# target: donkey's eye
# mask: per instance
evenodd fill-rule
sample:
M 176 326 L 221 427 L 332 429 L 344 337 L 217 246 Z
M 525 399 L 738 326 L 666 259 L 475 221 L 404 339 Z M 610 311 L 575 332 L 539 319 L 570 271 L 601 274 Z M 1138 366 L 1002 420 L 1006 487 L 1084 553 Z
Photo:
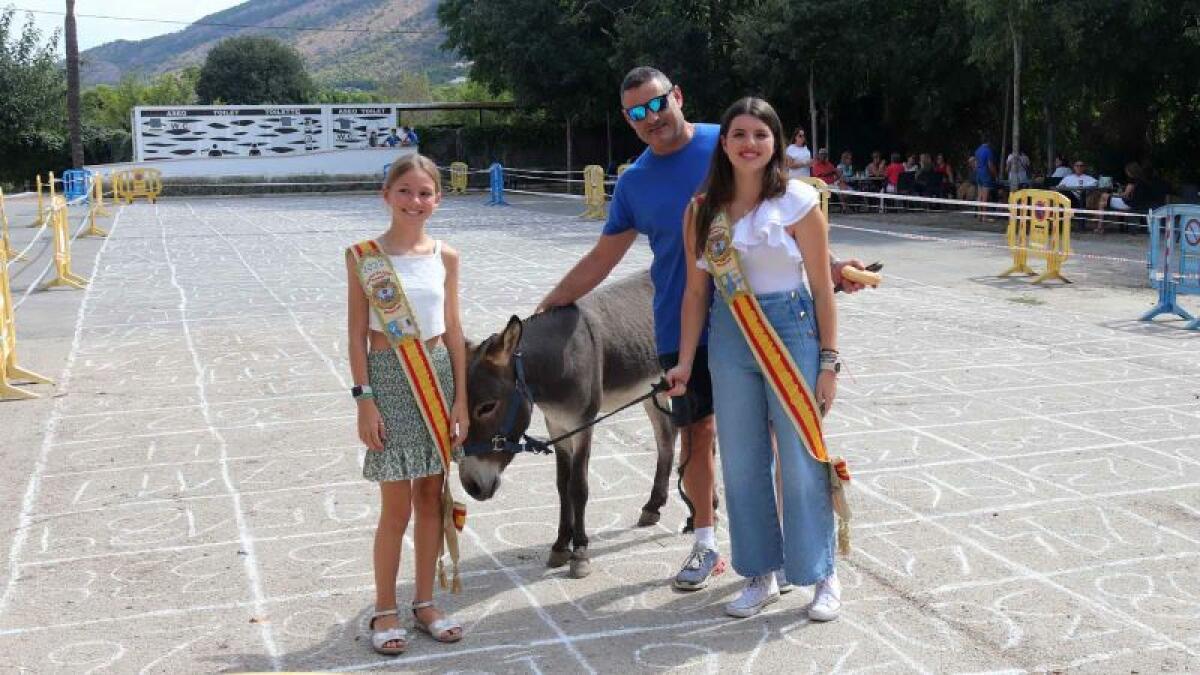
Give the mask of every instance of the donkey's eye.
M 495 411 L 497 404 L 494 400 L 477 406 L 475 413 L 477 417 L 483 417 L 491 414 Z

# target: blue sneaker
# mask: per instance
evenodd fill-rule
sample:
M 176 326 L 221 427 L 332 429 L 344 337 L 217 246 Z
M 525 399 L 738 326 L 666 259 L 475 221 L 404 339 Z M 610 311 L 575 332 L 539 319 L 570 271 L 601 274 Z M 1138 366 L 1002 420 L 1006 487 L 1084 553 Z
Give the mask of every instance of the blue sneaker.
M 712 577 L 718 576 L 726 570 L 726 563 L 717 551 L 697 542 L 680 570 L 673 580 L 673 586 L 678 589 L 689 591 L 704 589 Z

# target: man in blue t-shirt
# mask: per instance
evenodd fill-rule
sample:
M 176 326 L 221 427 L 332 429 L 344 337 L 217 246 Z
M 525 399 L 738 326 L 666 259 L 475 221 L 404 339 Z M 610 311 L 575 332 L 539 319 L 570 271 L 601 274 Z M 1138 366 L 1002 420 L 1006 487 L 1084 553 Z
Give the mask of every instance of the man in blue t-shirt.
M 666 371 L 678 362 L 681 308 L 686 279 L 682 226 L 684 209 L 704 181 L 719 138 L 718 125 L 689 123 L 682 114 L 683 93 L 659 70 L 644 66 L 631 69 L 621 84 L 622 113 L 629 125 L 648 147 L 618 180 L 603 233 L 594 246 L 539 304 L 538 311 L 572 303 L 603 282 L 641 233 L 648 237 L 654 257 L 651 267 L 656 343 L 660 363 Z M 714 530 L 715 444 L 711 375 L 707 369 L 706 332 L 696 354 L 686 394 L 672 399 L 672 416 L 682 435 L 680 466 L 685 467 L 682 479 L 685 493 L 691 502 L 696 543 L 673 583 L 680 590 L 699 590 L 726 567 L 717 549 Z M 861 261 L 833 262 L 834 282 L 853 292 L 863 287 L 841 279 L 840 270 L 846 263 L 861 268 Z
M 983 133 L 980 133 L 981 143 L 974 153 L 976 164 L 974 180 L 977 187 L 977 197 L 980 202 L 989 202 L 992 190 L 995 186 L 996 164 L 993 152 Z M 976 218 L 981 221 L 987 218 L 985 208 L 981 206 Z

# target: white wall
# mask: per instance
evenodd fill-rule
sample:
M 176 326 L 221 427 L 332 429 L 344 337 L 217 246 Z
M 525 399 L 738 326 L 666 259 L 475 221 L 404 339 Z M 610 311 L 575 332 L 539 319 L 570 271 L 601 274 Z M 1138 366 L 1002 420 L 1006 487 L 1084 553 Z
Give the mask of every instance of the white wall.
M 352 150 L 330 150 L 298 155 L 242 157 L 236 156 L 177 159 L 148 162 L 88 165 L 88 169 L 105 173 L 133 167 L 152 167 L 161 171 L 164 178 L 192 177 L 257 176 L 276 178 L 297 175 L 325 174 L 330 176 L 347 175 L 382 174 L 384 165 L 418 150 L 414 147 L 354 149 Z

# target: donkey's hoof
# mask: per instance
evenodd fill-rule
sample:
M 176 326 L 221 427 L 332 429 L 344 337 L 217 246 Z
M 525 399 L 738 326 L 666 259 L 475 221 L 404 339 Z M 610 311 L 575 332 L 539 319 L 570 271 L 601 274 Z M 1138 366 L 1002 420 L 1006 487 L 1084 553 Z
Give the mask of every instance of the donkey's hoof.
M 561 550 L 552 549 L 547 562 L 548 567 L 555 568 L 560 567 L 568 563 L 572 558 L 572 551 L 568 549 L 559 551 Z
M 646 527 L 655 525 L 659 523 L 661 517 L 659 513 L 643 509 L 638 520 L 637 525 L 639 527 Z
M 581 579 L 586 577 L 590 574 L 591 570 L 590 560 L 587 556 L 586 551 L 581 551 L 577 550 L 571 560 L 569 573 L 572 578 Z

